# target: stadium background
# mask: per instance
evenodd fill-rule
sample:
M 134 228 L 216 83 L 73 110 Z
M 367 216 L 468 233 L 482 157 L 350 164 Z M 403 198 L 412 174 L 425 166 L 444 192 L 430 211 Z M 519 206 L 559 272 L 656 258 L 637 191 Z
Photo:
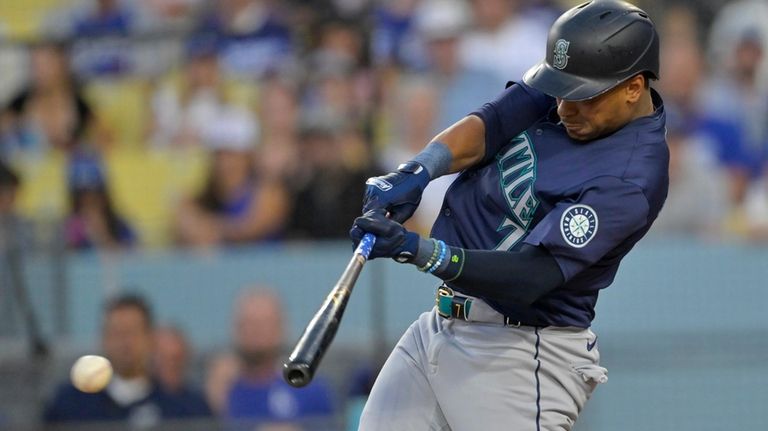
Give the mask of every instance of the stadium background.
M 560 11 L 576 3 L 539 0 L 395 1 L 337 0 L 333 1 L 169 0 L 100 1 L 3 0 L 0 5 L 0 159 L 21 178 L 14 206 L 0 208 L 3 224 L 13 215 L 15 229 L 0 229 L 0 429 L 39 429 L 43 406 L 78 355 L 99 351 L 102 303 L 120 292 L 139 292 L 149 300 L 159 322 L 175 325 L 185 333 L 192 350 L 187 378 L 202 389 L 212 357 L 231 348 L 233 307 L 243 288 L 268 285 L 281 297 L 287 328 L 284 345 L 291 345 L 344 266 L 351 251 L 343 233 L 359 207 L 363 179 L 408 158 L 437 131 L 494 94 L 543 52 L 543 31 Z M 656 226 L 626 259 L 613 286 L 601 295 L 595 323 L 610 381 L 597 390 L 577 430 L 689 430 L 768 429 L 768 420 L 760 411 L 768 402 L 767 280 L 768 272 L 768 83 L 763 49 L 768 39 L 768 1 L 637 1 L 654 17 L 662 36 L 662 79 L 657 85 L 668 104 L 672 169 L 670 198 Z M 374 262 L 365 269 L 336 340 L 320 372 L 333 386 L 335 413 L 329 418 L 303 418 L 299 429 L 352 429 L 361 400 L 359 373 L 374 370 L 402 331 L 433 302 L 434 279 L 390 262 Z M 208 168 L 216 153 L 227 150 L 251 161 L 261 188 L 277 191 L 255 212 L 271 216 L 270 228 L 231 235 L 196 236 L 178 227 L 191 222 L 183 216 L 214 172 Z M 52 47 L 63 55 L 88 109 L 83 132 L 57 141 L 55 113 L 73 114 L 66 105 L 52 111 L 18 108 L 18 96 L 40 79 L 29 54 Z M 71 209 L 74 190 L 84 176 L 86 185 L 103 185 L 131 234 L 83 240 L 75 227 L 82 216 Z M 211 19 L 238 9 L 271 13 L 277 29 L 259 33 L 256 19 L 232 30 Z M 31 351 L 20 291 L 27 294 L 50 352 L 45 358 Z M 491 18 L 478 16 L 482 4 L 513 4 L 499 19 L 504 30 L 490 37 Z M 163 424 L 155 429 L 217 429 L 226 419 Z M 433 196 L 411 227 L 425 233 L 440 204 Z M 212 82 L 214 98 L 200 101 L 189 95 Z M 22 244 L 22 260 L 6 259 L 13 243 Z M 217 78 L 207 82 L 203 76 L 213 63 Z M 123 429 L 120 424 L 98 424 L 95 429 Z

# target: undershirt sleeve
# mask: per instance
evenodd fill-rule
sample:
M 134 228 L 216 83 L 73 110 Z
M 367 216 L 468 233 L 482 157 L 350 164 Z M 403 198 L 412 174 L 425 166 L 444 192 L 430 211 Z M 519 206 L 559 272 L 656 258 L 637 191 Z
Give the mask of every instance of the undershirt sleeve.
M 546 115 L 555 102 L 553 98 L 522 83 L 510 83 L 505 91 L 496 99 L 485 104 L 480 108 L 470 114 L 478 117 L 483 121 L 485 128 L 485 156 L 480 164 L 484 164 L 493 159 L 501 148 L 512 139 L 533 125 L 537 120 Z
M 451 246 L 451 256 L 458 256 L 453 265 L 449 265 L 445 272 L 437 275 L 467 294 L 484 297 L 501 302 L 513 302 L 528 306 L 547 293 L 562 285 L 564 278 L 557 262 L 545 248 L 526 244 L 517 251 L 481 250 L 467 250 Z

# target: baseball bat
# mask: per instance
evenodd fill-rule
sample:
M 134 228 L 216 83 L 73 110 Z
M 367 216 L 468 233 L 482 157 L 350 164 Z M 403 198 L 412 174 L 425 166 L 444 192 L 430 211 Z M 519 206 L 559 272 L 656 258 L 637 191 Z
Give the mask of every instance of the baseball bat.
M 366 232 L 346 268 L 339 279 L 307 326 L 292 352 L 283 366 L 283 376 L 287 383 L 295 387 L 302 387 L 310 383 L 319 364 L 336 333 L 347 303 L 358 277 L 368 257 L 375 242 L 375 236 Z

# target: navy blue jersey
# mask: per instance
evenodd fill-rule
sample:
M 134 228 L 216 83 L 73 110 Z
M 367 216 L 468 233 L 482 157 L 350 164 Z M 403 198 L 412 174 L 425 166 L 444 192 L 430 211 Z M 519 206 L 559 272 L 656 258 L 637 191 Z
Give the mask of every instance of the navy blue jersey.
M 665 114 L 660 96 L 652 90 L 653 101 L 656 108 L 654 115 L 637 119 L 610 135 L 587 142 L 572 140 L 557 117 L 555 100 L 521 84 L 515 84 L 498 99 L 474 113 L 486 124 L 486 156 L 480 164 L 463 172 L 447 191 L 442 210 L 433 227 L 432 236 L 443 240 L 450 245 L 471 249 L 496 250 L 516 250 L 525 243 L 546 248 L 556 260 L 564 276 L 564 284 L 526 307 L 513 303 L 501 303 L 483 298 L 499 311 L 520 320 L 540 322 L 545 325 L 590 327 L 599 291 L 612 283 L 621 260 L 648 230 L 660 211 L 668 191 L 668 150 L 665 139 Z

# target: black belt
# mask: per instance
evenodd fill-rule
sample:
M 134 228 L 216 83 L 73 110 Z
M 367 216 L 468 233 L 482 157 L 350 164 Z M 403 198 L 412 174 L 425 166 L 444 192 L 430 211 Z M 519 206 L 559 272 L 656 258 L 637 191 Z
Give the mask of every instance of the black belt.
M 477 299 L 456 294 L 451 288 L 444 285 L 437 289 L 436 304 L 436 308 L 439 315 L 444 318 L 449 319 L 453 318 L 465 321 L 469 321 L 470 311 L 473 304 Z M 547 326 L 539 324 L 525 322 L 512 316 L 507 316 L 499 313 L 499 320 L 488 323 L 497 323 L 512 327 L 529 326 Z

